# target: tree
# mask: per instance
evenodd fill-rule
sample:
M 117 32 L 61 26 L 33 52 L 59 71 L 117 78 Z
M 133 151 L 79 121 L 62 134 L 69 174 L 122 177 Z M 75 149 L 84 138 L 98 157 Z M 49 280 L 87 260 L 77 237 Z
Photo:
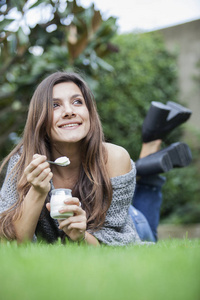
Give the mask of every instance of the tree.
M 22 0 L 18 1 L 13 0 L 9 1 L 2 0 L 0 3 L 1 20 L 0 27 L 1 32 L 0 37 L 0 111 L 0 141 L 1 145 L 0 158 L 4 157 L 12 146 L 13 141 L 16 137 L 15 133 L 20 134 L 24 126 L 28 105 L 34 89 L 41 79 L 47 75 L 58 70 L 80 70 L 86 78 L 92 87 L 93 86 L 99 69 L 103 68 L 109 71 L 113 68 L 107 63 L 103 59 L 106 54 L 115 50 L 110 43 L 110 39 L 115 33 L 117 28 L 116 23 L 116 19 L 111 17 L 103 21 L 100 11 L 95 10 L 94 5 L 92 5 L 86 9 L 77 5 L 76 1 L 65 1 L 53 0 L 37 1 L 33 4 L 29 1 Z M 30 20 L 36 18 L 37 14 L 41 17 L 31 25 Z

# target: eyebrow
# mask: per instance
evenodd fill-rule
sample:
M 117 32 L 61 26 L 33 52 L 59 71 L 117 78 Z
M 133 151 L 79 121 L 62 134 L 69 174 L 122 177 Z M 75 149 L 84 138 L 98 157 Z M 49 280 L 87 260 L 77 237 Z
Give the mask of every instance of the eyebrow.
M 74 94 L 74 96 L 73 94 L 71 98 L 81 97 L 84 98 L 82 94 Z
M 83 95 L 79 94 L 75 94 L 71 96 L 70 99 L 72 99 L 78 97 L 82 97 L 84 99 Z M 52 98 L 53 101 L 57 101 L 63 99 L 61 98 Z

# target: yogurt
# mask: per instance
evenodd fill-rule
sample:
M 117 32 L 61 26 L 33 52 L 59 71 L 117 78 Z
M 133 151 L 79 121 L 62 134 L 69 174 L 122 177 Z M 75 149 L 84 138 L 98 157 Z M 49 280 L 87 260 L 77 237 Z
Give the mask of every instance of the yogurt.
M 62 166 L 66 166 L 70 164 L 70 161 L 68 157 L 65 156 L 57 158 L 54 162 Z
M 51 205 L 50 216 L 54 219 L 61 219 L 59 220 L 65 219 L 68 217 L 73 216 L 73 212 L 60 213 L 59 210 L 63 207 L 68 206 L 64 202 L 66 199 L 72 197 L 71 190 L 69 189 L 53 189 L 51 193 L 50 203 Z

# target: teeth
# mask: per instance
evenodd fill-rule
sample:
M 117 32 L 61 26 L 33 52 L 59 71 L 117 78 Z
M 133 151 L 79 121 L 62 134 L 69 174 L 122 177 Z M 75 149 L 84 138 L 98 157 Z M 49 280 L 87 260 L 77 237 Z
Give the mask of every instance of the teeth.
M 72 124 L 67 124 L 62 126 L 62 128 L 65 127 L 63 128 L 68 127 L 73 127 L 79 125 L 76 123 Z

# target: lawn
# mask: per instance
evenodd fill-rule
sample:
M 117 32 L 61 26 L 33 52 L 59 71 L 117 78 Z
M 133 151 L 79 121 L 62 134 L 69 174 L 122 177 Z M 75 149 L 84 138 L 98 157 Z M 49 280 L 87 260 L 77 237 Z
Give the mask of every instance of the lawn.
M 163 240 L 154 245 L 133 246 L 125 247 L 109 247 L 103 246 L 99 248 L 83 245 L 79 245 L 72 244 L 63 246 L 59 243 L 53 245 L 41 244 L 24 244 L 19 246 L 15 243 L 11 243 L 5 242 L 0 245 L 0 300 L 41 300 L 51 299 L 86 300 L 127 300 L 131 299 L 138 300 L 200 300 L 200 240 L 188 240 L 188 238 L 180 240 Z

